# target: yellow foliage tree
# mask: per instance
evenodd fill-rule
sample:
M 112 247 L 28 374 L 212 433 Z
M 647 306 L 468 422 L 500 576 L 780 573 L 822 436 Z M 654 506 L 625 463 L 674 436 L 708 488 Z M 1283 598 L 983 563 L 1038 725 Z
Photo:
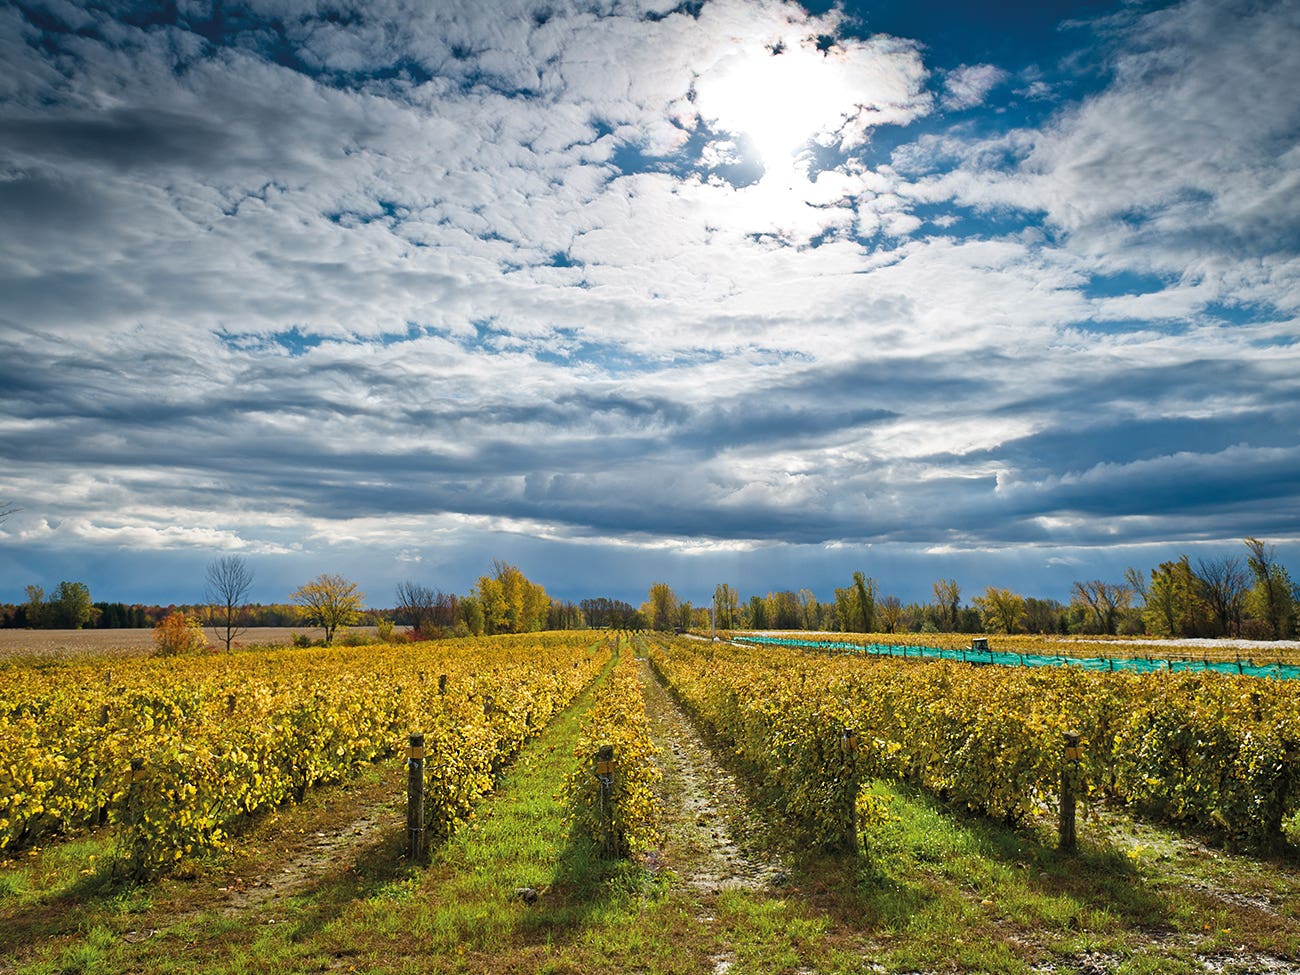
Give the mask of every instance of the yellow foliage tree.
M 473 591 L 482 611 L 484 632 L 488 634 L 534 632 L 546 629 L 550 599 L 543 587 L 530 581 L 517 567 L 499 560 L 493 560 L 493 574 L 481 576 Z
M 299 606 L 302 616 L 309 624 L 322 627 L 325 632 L 325 644 L 331 644 L 337 628 L 353 624 L 359 615 L 364 597 L 356 584 L 339 575 L 322 573 L 316 579 L 301 586 L 291 595 L 291 599 Z

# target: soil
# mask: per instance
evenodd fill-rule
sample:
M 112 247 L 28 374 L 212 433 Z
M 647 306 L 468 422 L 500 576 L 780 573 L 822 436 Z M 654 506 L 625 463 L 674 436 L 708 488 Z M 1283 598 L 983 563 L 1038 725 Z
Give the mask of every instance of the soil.
M 660 750 L 664 844 L 659 856 L 685 887 L 707 894 L 717 893 L 728 886 L 754 889 L 778 884 L 785 875 L 780 862 L 770 853 L 761 854 L 745 840 L 756 833 L 760 820 L 751 809 L 734 776 L 717 762 L 682 710 L 653 675 L 646 660 L 640 661 L 652 741 Z

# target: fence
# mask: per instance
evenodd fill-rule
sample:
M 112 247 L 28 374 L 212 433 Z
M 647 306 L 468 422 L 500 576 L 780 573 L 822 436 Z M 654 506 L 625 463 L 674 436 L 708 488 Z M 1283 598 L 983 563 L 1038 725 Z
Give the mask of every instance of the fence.
M 1300 680 L 1300 666 L 1277 663 L 1259 664 L 1249 660 L 1221 661 L 1140 657 L 1123 658 L 1035 654 L 985 649 L 964 649 L 948 650 L 918 645 L 863 644 L 850 642 L 781 637 L 747 635 L 733 637 L 734 642 L 823 650 L 827 652 L 855 653 L 915 659 L 949 660 L 979 665 L 1019 666 L 1032 667 L 1067 666 L 1096 671 L 1149 673 L 1206 671 L 1285 680 Z

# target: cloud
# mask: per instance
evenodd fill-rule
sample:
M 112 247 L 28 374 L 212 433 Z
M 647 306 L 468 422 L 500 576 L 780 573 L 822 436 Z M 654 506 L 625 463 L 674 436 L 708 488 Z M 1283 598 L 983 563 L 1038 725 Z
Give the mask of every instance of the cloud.
M 994 65 L 988 64 L 963 65 L 947 73 L 943 81 L 944 93 L 941 99 L 942 106 L 949 111 L 958 111 L 974 107 L 982 103 L 990 91 L 1005 81 L 1008 76 L 1006 72 Z
M 0 11 L 7 74 L 0 95 L 0 493 L 25 509 L 2 528 L 6 545 L 51 551 L 249 551 L 285 559 L 373 549 L 385 566 L 434 571 L 444 550 L 503 543 L 724 558 L 882 545 L 954 552 L 1300 534 L 1295 496 L 1297 108 L 1281 97 L 1297 67 L 1293 8 L 1189 2 L 1108 22 L 1088 35 L 1107 71 L 1083 95 L 1059 78 L 1015 77 L 1054 95 L 1027 115 L 985 102 L 1013 77 L 996 64 L 966 64 L 945 74 L 936 115 L 922 39 L 855 36 L 848 17 L 775 1 L 591 6 L 520 2 L 475 6 L 256 4 L 219 24 L 187 6 L 143 29 L 98 8 L 61 7 L 39 26 L 17 9 Z M 776 63 L 799 96 L 779 114 L 726 83 Z M 781 140 L 790 164 L 756 158 Z

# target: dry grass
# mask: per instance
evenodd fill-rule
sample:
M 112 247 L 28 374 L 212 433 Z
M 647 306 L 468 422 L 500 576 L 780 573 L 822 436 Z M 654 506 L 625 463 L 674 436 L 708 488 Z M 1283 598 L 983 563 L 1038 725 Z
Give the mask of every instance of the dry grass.
M 149 628 L 131 629 L 44 630 L 0 629 L 0 660 L 40 658 L 76 659 L 83 657 L 129 658 L 152 654 L 154 648 L 153 631 Z M 319 640 L 321 628 L 301 627 L 255 627 L 245 630 L 236 641 L 237 646 L 268 645 L 290 645 L 292 633 L 300 633 Z M 346 632 L 374 633 L 375 627 L 355 627 Z M 210 643 L 216 642 L 210 629 L 207 634 Z M 335 641 L 341 641 L 344 634 L 340 633 Z

